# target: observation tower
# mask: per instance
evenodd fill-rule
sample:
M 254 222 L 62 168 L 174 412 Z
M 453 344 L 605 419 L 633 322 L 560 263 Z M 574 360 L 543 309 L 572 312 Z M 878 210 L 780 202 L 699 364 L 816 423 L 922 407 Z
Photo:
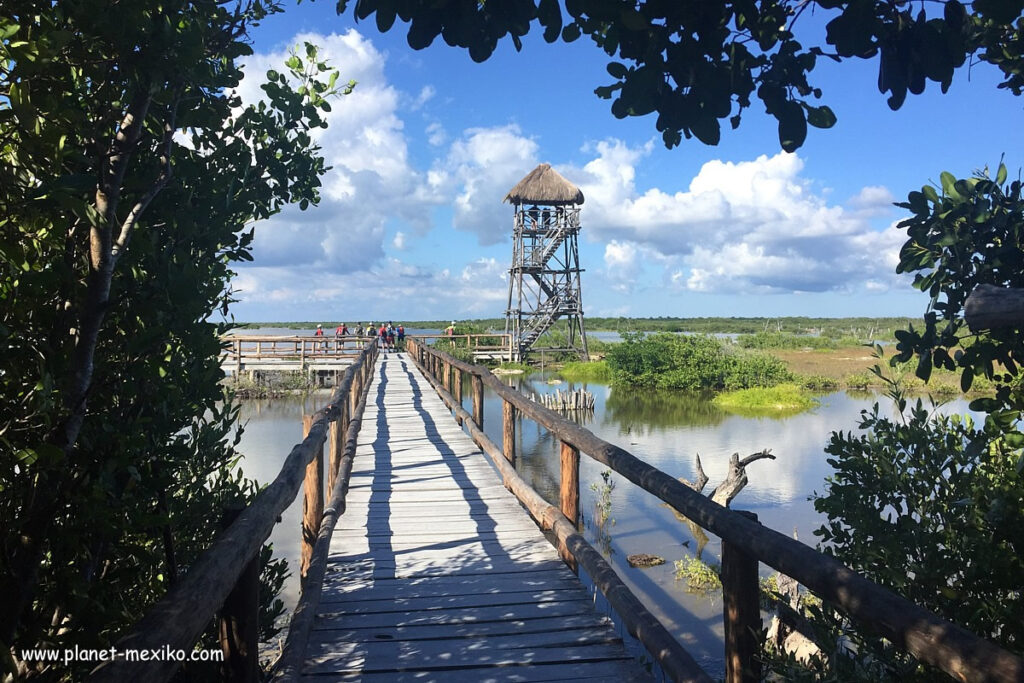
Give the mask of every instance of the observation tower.
M 503 199 L 515 207 L 512 264 L 509 270 L 509 290 L 505 332 L 512 335 L 512 348 L 519 361 L 533 351 L 569 352 L 589 361 L 584 323 L 578 244 L 580 225 L 580 207 L 585 198 L 578 188 L 545 163 L 532 170 Z M 565 326 L 555 324 L 564 318 Z M 552 334 L 540 339 L 550 329 Z

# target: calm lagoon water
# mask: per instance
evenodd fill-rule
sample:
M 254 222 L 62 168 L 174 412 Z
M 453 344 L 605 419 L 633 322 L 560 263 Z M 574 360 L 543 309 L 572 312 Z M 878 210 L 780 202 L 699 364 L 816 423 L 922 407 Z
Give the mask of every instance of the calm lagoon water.
M 724 479 L 730 455 L 736 451 L 742 457 L 769 447 L 777 459 L 756 461 L 747 468 L 749 483 L 731 505 L 757 513 L 760 523 L 814 545 L 813 531 L 823 523 L 809 497 L 822 490 L 831 470 L 823 450 L 833 430 L 855 431 L 861 412 L 877 401 L 889 413 L 895 412 L 888 398 L 839 392 L 818 397 L 821 405 L 809 411 L 780 419 L 731 415 L 714 407 L 705 396 L 664 392 L 614 389 L 603 384 L 548 384 L 545 377 L 537 373 L 527 378 L 506 378 L 529 394 L 584 388 L 595 394 L 596 410 L 581 423 L 602 439 L 616 444 L 672 476 L 694 480 L 698 453 L 709 479 L 707 494 Z M 607 558 L 642 601 L 674 632 L 713 677 L 724 673 L 720 596 L 688 593 L 685 582 L 674 579 L 673 561 L 696 554 L 712 564 L 721 560 L 719 539 L 705 536 L 654 497 L 612 473 L 610 516 L 604 525 L 597 525 L 597 503 L 603 466 L 584 456 L 581 462 L 581 504 L 587 537 Z M 247 423 L 241 443 L 243 472 L 264 484 L 273 479 L 293 445 L 301 440 L 301 416 L 319 409 L 330 394 L 323 392 L 309 397 L 243 401 L 241 418 Z M 518 426 L 520 472 L 553 504 L 558 501 L 558 441 L 529 419 Z M 300 494 L 271 534 L 276 554 L 286 557 L 297 575 L 302 500 Z M 485 431 L 498 444 L 501 436 L 501 400 L 488 392 L 485 396 Z M 664 556 L 667 564 L 649 569 L 629 568 L 625 557 L 638 552 Z M 290 610 L 298 596 L 297 580 L 292 580 L 283 597 Z M 942 412 L 967 412 L 967 401 L 957 400 L 942 406 Z M 772 571 L 762 565 L 765 576 Z

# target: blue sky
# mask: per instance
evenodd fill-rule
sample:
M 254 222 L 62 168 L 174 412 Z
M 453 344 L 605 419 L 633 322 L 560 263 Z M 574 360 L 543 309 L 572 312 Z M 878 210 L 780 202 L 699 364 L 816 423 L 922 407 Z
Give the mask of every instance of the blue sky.
M 961 177 L 986 164 L 994 168 L 1003 153 L 1013 176 L 1022 164 L 1021 100 L 995 88 L 997 74 L 984 64 L 961 70 L 946 96 L 934 84 L 893 113 L 876 89 L 877 62 L 820 63 L 811 78 L 840 120 L 831 130 L 811 129 L 806 143 L 795 155 L 780 152 L 775 123 L 756 100 L 737 131 L 724 130 L 721 144 L 710 148 L 693 139 L 666 151 L 651 116 L 618 120 L 592 90 L 608 83 L 607 57 L 587 40 L 549 45 L 532 32 L 520 54 L 504 43 L 484 65 L 440 41 L 422 52 L 408 48 L 401 23 L 382 36 L 373 24 L 335 15 L 334 3 L 306 2 L 268 19 L 256 32 L 241 94 L 252 99 L 267 68 L 280 68 L 290 45 L 314 41 L 344 78 L 359 81 L 354 93 L 336 102 L 320 142 L 332 170 L 325 179 L 322 205 L 303 212 L 292 208 L 257 226 L 253 263 L 238 268 L 234 314 L 240 321 L 479 318 L 503 316 L 511 251 L 512 208 L 501 201 L 507 191 L 539 163 L 548 162 L 585 192 L 580 243 L 585 313 L 594 316 L 784 316 L 921 315 L 928 301 L 893 271 L 904 235 L 894 227 L 904 214 L 891 205 L 947 170 Z M 813 32 L 823 17 L 808 17 L 801 28 Z

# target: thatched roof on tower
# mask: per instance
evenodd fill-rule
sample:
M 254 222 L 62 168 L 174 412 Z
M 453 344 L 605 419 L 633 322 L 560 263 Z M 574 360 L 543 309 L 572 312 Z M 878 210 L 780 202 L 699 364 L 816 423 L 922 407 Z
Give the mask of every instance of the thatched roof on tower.
M 542 163 L 527 175 L 514 187 L 509 191 L 503 201 L 515 204 L 532 204 L 553 205 L 580 204 L 584 203 L 584 197 L 579 188 L 572 184 L 546 163 Z

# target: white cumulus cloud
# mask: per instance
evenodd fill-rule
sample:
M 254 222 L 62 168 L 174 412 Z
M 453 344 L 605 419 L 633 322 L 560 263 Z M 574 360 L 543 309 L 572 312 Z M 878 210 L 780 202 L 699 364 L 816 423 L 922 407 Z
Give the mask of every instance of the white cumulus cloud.
M 538 164 L 538 144 L 532 139 L 523 135 L 518 126 L 510 124 L 497 127 L 468 129 L 452 144 L 446 159 L 435 164 L 431 178 L 437 186 L 445 188 L 454 195 L 454 210 L 453 223 L 456 228 L 475 234 L 481 246 L 495 244 L 509 238 L 512 228 L 512 210 L 508 205 L 502 204 L 502 199 L 513 186 Z
M 895 283 L 894 267 L 902 237 L 893 226 L 879 232 L 868 222 L 893 200 L 886 187 L 866 187 L 845 206 L 831 204 L 801 174 L 804 164 L 797 155 L 782 153 L 739 162 L 713 161 L 705 163 L 685 188 L 641 188 L 636 185 L 636 167 L 650 150 L 650 145 L 634 148 L 614 139 L 583 148 L 598 156 L 577 169 L 567 169 L 565 174 L 579 184 L 586 198 L 582 220 L 590 239 L 606 243 L 605 259 L 610 272 L 627 272 L 627 257 L 635 261 L 637 250 L 647 250 L 648 260 L 661 258 L 669 283 L 694 291 L 726 293 L 757 293 L 879 291 Z
M 257 272 L 267 281 L 257 288 L 250 278 L 240 280 L 246 284 L 243 300 L 255 304 L 261 300 L 276 301 L 292 297 L 299 303 L 312 297 L 330 301 L 334 288 L 293 287 L 294 274 L 289 269 L 298 269 L 298 280 L 336 281 L 339 275 L 369 271 L 386 256 L 386 223 L 398 219 L 409 230 L 422 233 L 429 230 L 431 209 L 443 201 L 430 184 L 426 174 L 415 169 L 409 161 L 409 148 L 399 110 L 402 102 L 411 100 L 421 106 L 435 94 L 432 86 L 426 86 L 412 98 L 404 96 L 386 79 L 384 68 L 388 58 L 356 30 L 340 34 L 298 34 L 289 43 L 293 45 L 309 42 L 320 47 L 319 56 L 340 72 L 340 81 L 357 80 L 353 94 L 333 100 L 331 112 L 327 113 L 328 129 L 313 131 L 330 170 L 323 179 L 321 204 L 304 212 L 293 206 L 256 226 L 253 250 L 256 265 L 240 267 L 241 274 Z M 287 50 L 257 54 L 247 59 L 239 93 L 245 102 L 257 101 L 263 94 L 259 87 L 267 70 L 284 71 Z M 402 249 L 407 235 L 399 232 L 389 246 Z

